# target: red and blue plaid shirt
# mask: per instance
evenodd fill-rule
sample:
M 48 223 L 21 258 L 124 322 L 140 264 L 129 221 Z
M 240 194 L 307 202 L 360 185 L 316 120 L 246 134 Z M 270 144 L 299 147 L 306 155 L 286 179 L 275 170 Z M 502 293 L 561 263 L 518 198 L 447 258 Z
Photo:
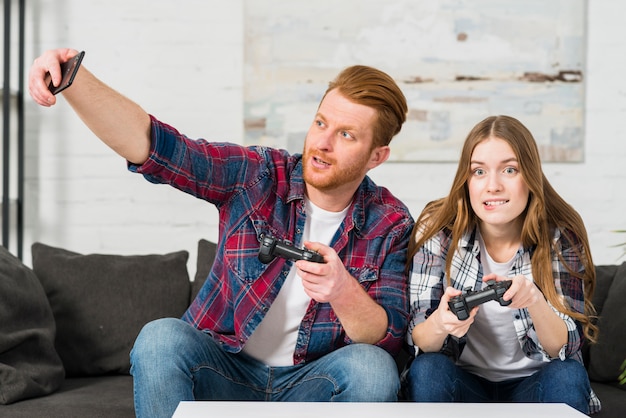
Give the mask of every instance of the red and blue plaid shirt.
M 182 319 L 198 328 L 210 333 L 230 352 L 239 352 L 267 312 L 293 265 L 292 261 L 278 258 L 266 265 L 257 260 L 260 238 L 266 234 L 301 247 L 306 216 L 304 200 L 305 192 L 300 154 L 289 155 L 286 151 L 262 147 L 251 147 L 189 139 L 171 127 L 152 118 L 152 142 L 150 159 L 140 166 L 129 164 L 129 169 L 142 174 L 151 182 L 169 184 L 185 192 L 214 204 L 219 212 L 220 231 L 216 258 L 206 282 Z M 331 243 L 347 269 L 359 282 L 372 298 L 386 310 L 388 317 L 387 335 L 376 344 L 395 356 L 401 347 L 408 323 L 408 280 L 405 270 L 407 246 L 413 223 L 409 210 L 385 188 L 377 187 L 367 176 L 357 190 L 347 214 Z M 312 300 L 302 320 L 294 353 L 294 364 L 311 361 L 352 342 L 329 305 Z

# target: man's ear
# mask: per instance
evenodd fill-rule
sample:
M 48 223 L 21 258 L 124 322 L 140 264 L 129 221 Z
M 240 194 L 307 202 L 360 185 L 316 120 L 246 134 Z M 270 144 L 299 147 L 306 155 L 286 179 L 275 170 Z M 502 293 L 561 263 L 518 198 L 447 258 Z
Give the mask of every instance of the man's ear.
M 368 169 L 372 169 L 378 166 L 384 162 L 389 158 L 390 154 L 390 146 L 381 146 L 373 149 L 371 153 L 370 159 L 368 165 Z

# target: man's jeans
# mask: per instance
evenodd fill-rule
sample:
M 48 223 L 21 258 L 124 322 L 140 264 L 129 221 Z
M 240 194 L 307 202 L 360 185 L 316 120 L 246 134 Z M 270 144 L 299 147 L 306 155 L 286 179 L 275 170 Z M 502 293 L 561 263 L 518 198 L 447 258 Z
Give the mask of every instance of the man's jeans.
M 209 335 L 178 319 L 166 318 L 148 323 L 140 333 L 131 352 L 131 373 L 134 379 L 135 410 L 138 417 L 171 417 L 181 400 L 301 401 L 350 401 L 379 402 L 396 401 L 400 385 L 397 367 L 392 357 L 381 348 L 367 344 L 354 344 L 338 349 L 315 361 L 302 365 L 279 367 L 269 367 L 242 353 L 236 354 L 228 353 Z
M 454 364 L 450 358 L 440 353 L 423 353 L 415 358 L 407 371 L 403 375 L 403 392 L 407 399 L 418 402 L 471 402 L 475 403 L 488 402 L 553 403 L 565 403 L 588 415 L 590 388 L 588 376 L 582 364 L 573 359 L 551 361 L 531 376 L 498 382 L 492 382 L 467 372 Z

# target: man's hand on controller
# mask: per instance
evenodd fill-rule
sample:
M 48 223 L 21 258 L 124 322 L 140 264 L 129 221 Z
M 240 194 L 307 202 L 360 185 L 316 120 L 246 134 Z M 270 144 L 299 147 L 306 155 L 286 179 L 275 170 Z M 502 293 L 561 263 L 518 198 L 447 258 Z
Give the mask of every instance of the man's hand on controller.
M 305 291 L 310 297 L 318 302 L 331 302 L 342 294 L 342 292 L 350 291 L 352 283 L 348 282 L 355 280 L 346 269 L 343 263 L 333 248 L 317 242 L 304 242 L 305 248 L 315 251 L 324 257 L 325 263 L 317 263 L 305 260 L 298 260 L 295 264 L 298 270 L 298 274 L 301 278 Z

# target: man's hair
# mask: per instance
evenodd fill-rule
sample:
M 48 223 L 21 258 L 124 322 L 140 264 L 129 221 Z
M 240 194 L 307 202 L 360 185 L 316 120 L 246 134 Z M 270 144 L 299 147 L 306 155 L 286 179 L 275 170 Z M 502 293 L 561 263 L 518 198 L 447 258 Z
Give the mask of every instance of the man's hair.
M 324 97 L 332 90 L 336 89 L 352 102 L 370 107 L 376 110 L 378 116 L 373 127 L 374 138 L 373 147 L 388 145 L 394 136 L 400 132 L 402 125 L 405 121 L 408 108 L 405 96 L 396 83 L 388 74 L 369 66 L 356 65 L 344 69 L 329 85 Z

